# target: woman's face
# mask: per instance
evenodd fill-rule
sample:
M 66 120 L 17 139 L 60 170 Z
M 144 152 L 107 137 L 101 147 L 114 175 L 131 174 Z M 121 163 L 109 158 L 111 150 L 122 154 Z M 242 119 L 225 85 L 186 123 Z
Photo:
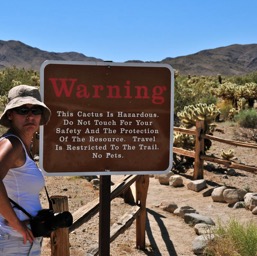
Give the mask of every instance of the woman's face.
M 40 123 L 43 111 L 43 108 L 37 105 L 27 104 L 20 107 L 13 109 L 8 112 L 8 118 L 11 122 L 11 128 L 12 128 L 21 133 L 29 133 L 33 134 L 38 130 Z

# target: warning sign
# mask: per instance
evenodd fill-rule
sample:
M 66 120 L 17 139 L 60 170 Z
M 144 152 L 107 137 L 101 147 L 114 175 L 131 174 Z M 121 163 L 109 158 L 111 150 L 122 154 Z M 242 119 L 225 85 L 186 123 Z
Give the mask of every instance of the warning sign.
M 162 173 L 168 171 L 172 165 L 173 97 L 173 84 L 174 74 L 171 66 L 160 64 L 141 64 L 131 63 L 125 64 L 101 62 L 81 62 L 47 61 L 42 64 L 40 73 L 41 81 L 41 91 L 44 102 L 52 111 L 50 122 L 40 130 L 40 167 L 49 175 L 88 175 L 139 174 Z

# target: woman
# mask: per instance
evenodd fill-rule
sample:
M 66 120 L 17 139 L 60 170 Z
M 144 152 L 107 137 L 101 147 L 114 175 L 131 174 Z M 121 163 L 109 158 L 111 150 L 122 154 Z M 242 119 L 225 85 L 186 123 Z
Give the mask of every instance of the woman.
M 44 186 L 44 179 L 42 174 L 33 160 L 30 151 L 32 138 L 34 134 L 38 129 L 40 125 L 45 125 L 49 120 L 51 113 L 48 107 L 42 102 L 38 89 L 32 86 L 24 85 L 19 85 L 11 89 L 8 94 L 8 102 L 0 119 L 0 124 L 10 129 L 0 138 L 0 232 L 0 256 L 17 255 L 40 255 L 42 238 L 35 238 L 32 233 L 28 224 L 28 216 L 13 206 L 10 202 L 9 197 L 34 217 L 41 208 L 39 193 Z

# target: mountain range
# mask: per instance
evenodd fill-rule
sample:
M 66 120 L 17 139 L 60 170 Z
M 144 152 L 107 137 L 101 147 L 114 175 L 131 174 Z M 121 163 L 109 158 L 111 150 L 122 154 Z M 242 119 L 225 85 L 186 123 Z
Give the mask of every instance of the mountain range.
M 235 44 L 226 46 L 213 49 L 203 50 L 193 54 L 173 58 L 169 57 L 157 62 L 160 63 L 165 63 L 169 64 L 181 74 L 184 75 L 202 75 L 211 76 L 219 74 L 224 76 L 243 75 L 257 71 L 257 44 Z M 15 66 L 19 68 L 31 69 L 39 71 L 41 64 L 46 60 L 84 61 L 104 61 L 98 58 L 85 56 L 84 54 L 76 52 L 64 52 L 62 53 L 45 51 L 25 44 L 19 41 L 14 40 L 6 41 L 0 40 L 0 69 Z M 126 62 L 143 62 L 139 60 L 129 60 Z M 150 59 L 147 63 L 151 63 Z

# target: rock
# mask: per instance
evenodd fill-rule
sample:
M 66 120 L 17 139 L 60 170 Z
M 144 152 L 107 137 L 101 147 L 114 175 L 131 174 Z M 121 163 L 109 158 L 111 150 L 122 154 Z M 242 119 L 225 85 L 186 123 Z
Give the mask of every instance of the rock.
M 235 170 L 236 169 L 228 169 L 226 172 L 227 175 L 232 176 L 236 176 L 237 174 Z
M 160 208 L 165 211 L 172 213 L 174 213 L 174 212 L 178 207 L 176 203 L 172 202 L 170 203 L 165 201 L 160 204 Z
M 175 187 L 180 187 L 184 186 L 183 182 L 183 178 L 179 175 L 172 175 L 169 179 L 169 185 Z
M 214 233 L 215 227 L 215 226 L 204 223 L 197 223 L 194 227 L 194 229 L 197 235 L 209 235 Z
M 224 198 L 223 193 L 224 190 L 228 188 L 226 186 L 222 186 L 220 187 L 214 188 L 214 189 L 211 195 L 213 201 L 216 202 L 225 202 Z
M 100 181 L 97 177 L 96 179 L 92 179 L 91 182 L 93 184 L 93 188 L 97 190 L 99 190 L 100 185 Z
M 250 200 L 249 210 L 250 208 L 251 212 L 257 205 L 257 195 L 253 195 Z
M 170 172 L 166 174 L 162 174 L 158 175 L 159 183 L 162 185 L 169 185 L 169 180 L 172 174 L 173 176 L 173 174 L 174 173 Z
M 214 188 L 209 188 L 211 189 L 208 189 L 202 193 L 203 197 L 207 197 L 211 196 L 212 192 L 213 192 Z
M 205 223 L 211 225 L 215 225 L 214 221 L 209 217 L 204 216 L 196 213 L 186 213 L 184 216 L 184 221 L 191 226 L 193 226 L 198 223 Z
M 257 206 L 252 210 L 252 214 L 257 215 Z
M 188 183 L 187 186 L 188 189 L 191 190 L 198 192 L 208 187 L 207 186 L 207 185 L 205 180 L 201 179 L 202 180 L 195 180 Z
M 239 198 L 239 201 L 243 201 L 244 199 L 244 197 L 247 193 L 248 192 L 244 189 L 237 189 L 238 194 Z
M 243 200 L 245 195 L 247 192 L 245 190 L 241 189 L 225 189 L 223 192 L 223 196 L 225 201 L 229 204 L 234 204 L 239 201 L 242 201 Z
M 100 180 L 97 178 L 93 179 L 92 178 L 91 183 L 94 185 L 99 185 L 100 184 Z
M 251 210 L 253 210 L 254 206 L 253 208 L 253 205 L 254 200 L 252 200 L 252 197 L 257 197 L 257 193 L 246 193 L 244 197 L 245 208 Z
M 84 178 L 88 181 L 90 182 L 91 181 L 94 179 L 98 179 L 99 178 L 95 175 L 91 175 L 93 176 L 81 176 Z
M 184 218 L 185 214 L 188 213 L 197 213 L 197 211 L 193 208 L 189 206 L 181 206 L 183 207 L 178 207 L 174 212 L 174 214 L 180 217 Z
M 214 235 L 207 236 L 203 235 L 201 235 L 197 237 L 193 240 L 192 247 L 194 254 L 199 255 L 203 255 L 204 250 L 208 244 L 213 238 L 214 240 Z
M 245 204 L 244 201 L 238 201 L 240 202 L 236 202 L 233 207 L 235 209 L 241 208 L 245 208 Z
M 248 192 L 244 197 L 245 208 L 248 209 L 249 209 L 250 203 L 250 199 L 253 194 L 254 193 L 250 193 Z

